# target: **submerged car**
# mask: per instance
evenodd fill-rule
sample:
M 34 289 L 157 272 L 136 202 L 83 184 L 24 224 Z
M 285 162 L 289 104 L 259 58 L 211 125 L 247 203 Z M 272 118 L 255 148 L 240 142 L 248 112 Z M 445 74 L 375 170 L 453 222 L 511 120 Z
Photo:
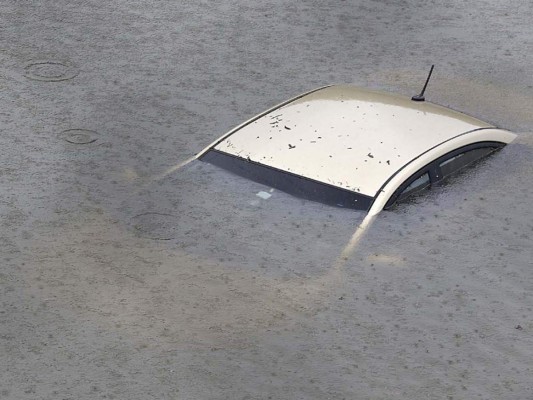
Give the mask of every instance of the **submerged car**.
M 363 210 L 375 214 L 410 196 L 443 180 L 460 170 L 506 145 L 517 136 L 513 133 L 453 110 L 423 101 L 418 97 L 410 98 L 348 86 L 327 86 L 303 94 L 280 104 L 260 114 L 231 130 L 199 153 L 197 158 L 253 180 L 296 196 L 329 204 Z

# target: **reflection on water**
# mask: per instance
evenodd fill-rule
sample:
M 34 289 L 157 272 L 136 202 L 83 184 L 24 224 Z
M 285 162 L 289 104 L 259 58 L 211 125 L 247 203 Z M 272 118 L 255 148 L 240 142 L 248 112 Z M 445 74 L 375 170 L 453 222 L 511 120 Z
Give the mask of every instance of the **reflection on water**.
M 129 225 L 138 231 L 152 232 L 153 224 L 149 215 L 165 220 L 158 228 L 157 237 L 172 238 L 167 245 L 183 249 L 190 253 L 216 260 L 223 264 L 260 270 L 263 274 L 307 276 L 324 273 L 339 256 L 364 217 L 365 213 L 325 205 L 300 199 L 247 180 L 205 163 L 194 161 L 163 181 L 155 181 L 147 185 L 141 196 L 124 199 L 127 204 L 122 208 L 132 210 L 135 216 L 142 215 L 130 221 Z M 261 191 L 272 196 L 257 196 Z

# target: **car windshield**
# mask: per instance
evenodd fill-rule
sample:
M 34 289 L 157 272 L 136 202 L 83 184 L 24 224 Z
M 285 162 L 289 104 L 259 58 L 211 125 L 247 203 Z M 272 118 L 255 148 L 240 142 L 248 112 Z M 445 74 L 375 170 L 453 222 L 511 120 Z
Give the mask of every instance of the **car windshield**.
M 228 170 L 236 174 L 266 185 L 283 191 L 300 198 L 319 202 L 330 205 L 360 210 L 368 211 L 373 202 L 373 198 L 356 192 L 313 180 L 271 167 L 215 150 L 210 150 L 201 157 L 201 160 Z

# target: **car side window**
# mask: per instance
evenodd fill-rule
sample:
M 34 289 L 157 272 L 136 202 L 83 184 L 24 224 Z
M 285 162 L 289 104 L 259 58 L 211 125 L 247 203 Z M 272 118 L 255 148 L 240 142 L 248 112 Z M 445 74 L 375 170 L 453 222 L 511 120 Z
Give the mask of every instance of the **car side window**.
M 416 193 L 428 188 L 429 188 L 430 184 L 430 177 L 427 171 L 420 176 L 412 181 L 406 188 L 401 191 L 396 200 L 397 201 L 402 201 Z
M 453 151 L 427 165 L 416 173 L 402 184 L 390 198 L 384 208 L 389 209 L 396 203 L 401 202 L 415 194 L 429 188 L 434 184 L 438 184 L 442 180 L 474 164 L 502 147 L 504 145 L 497 142 L 492 142 L 488 143 L 482 143 L 466 146 L 464 148 Z
M 439 163 L 439 167 L 441 171 L 441 177 L 445 178 L 457 172 L 481 159 L 485 157 L 497 149 L 493 147 L 481 147 L 483 148 L 478 148 L 461 153 L 455 155 Z

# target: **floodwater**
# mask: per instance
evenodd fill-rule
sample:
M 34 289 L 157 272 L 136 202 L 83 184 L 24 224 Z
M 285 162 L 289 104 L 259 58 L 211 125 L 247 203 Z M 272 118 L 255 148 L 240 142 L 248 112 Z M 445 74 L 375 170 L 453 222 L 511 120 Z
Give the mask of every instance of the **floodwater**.
M 533 187 L 533 33 L 529 17 L 533 11 L 531 2 L 464 1 L 306 1 L 290 3 L 131 1 L 27 1 L 5 0 L 0 5 L 0 398 L 16 399 L 527 399 L 533 394 Z M 420 91 L 431 63 L 437 64 L 425 98 L 519 133 L 519 138 L 475 170 L 413 202 L 377 216 L 352 247 L 350 239 L 365 217 L 362 213 L 300 200 L 197 161 L 185 162 L 233 126 L 283 100 L 324 84 L 346 83 L 410 96 Z

